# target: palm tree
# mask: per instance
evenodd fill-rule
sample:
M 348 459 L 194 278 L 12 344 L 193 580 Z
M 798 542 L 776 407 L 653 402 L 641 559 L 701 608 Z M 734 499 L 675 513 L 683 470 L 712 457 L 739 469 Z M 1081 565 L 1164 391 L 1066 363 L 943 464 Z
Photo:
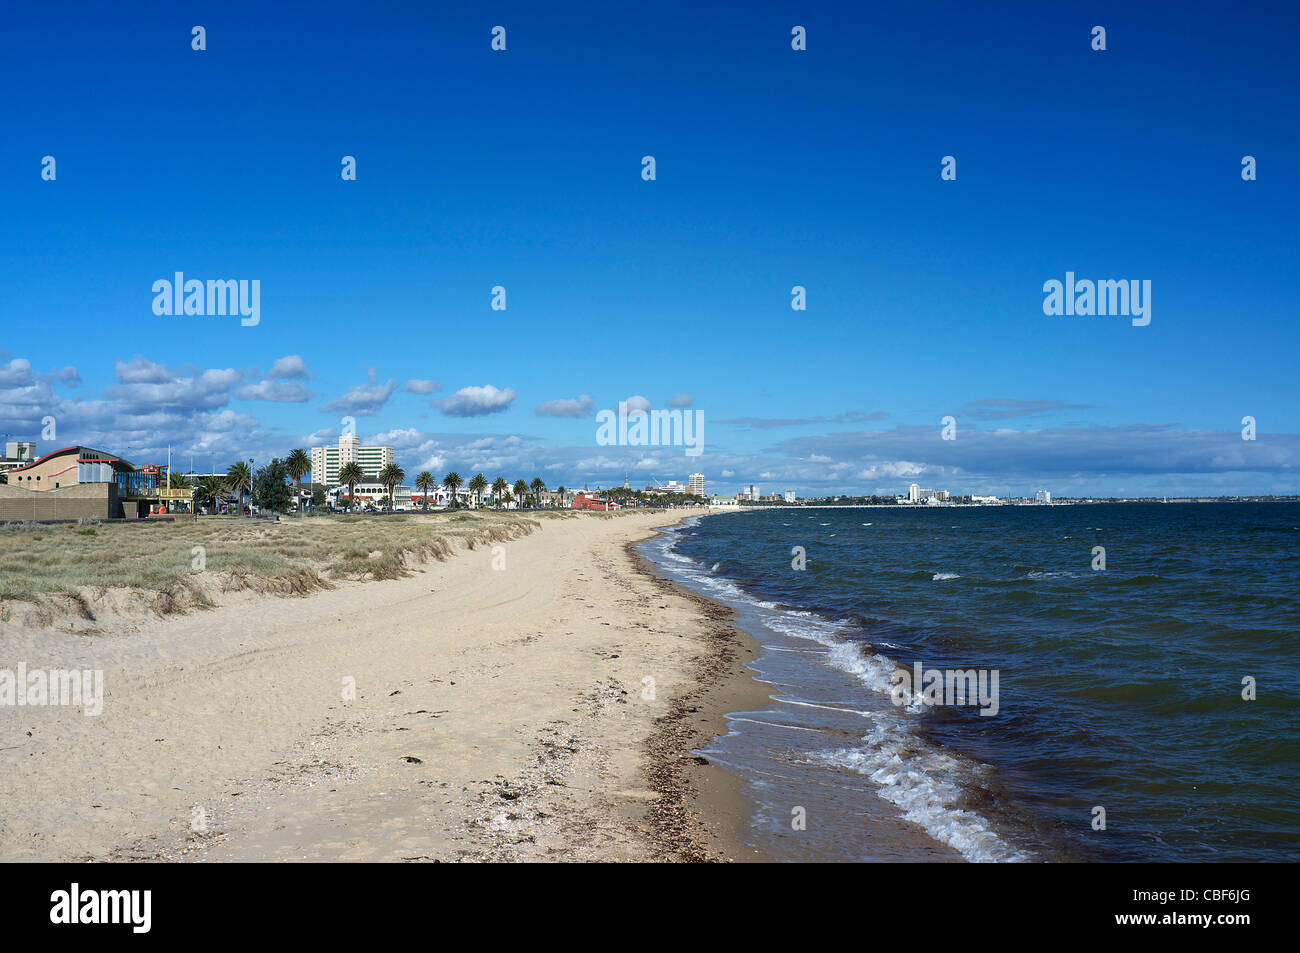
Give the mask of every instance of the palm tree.
M 565 504 L 566 488 L 562 485 L 560 485 L 557 491 L 559 496 L 559 504 L 562 508 Z
M 191 484 L 190 477 L 185 474 L 170 472 L 169 470 L 168 477 L 168 489 L 185 489 L 190 488 Z
M 472 478 L 469 484 L 469 489 L 474 495 L 475 505 L 478 506 L 481 502 L 481 495 L 488 485 L 486 478 L 481 472 Z
M 537 477 L 532 481 L 531 486 L 537 505 L 541 505 L 541 493 L 545 490 L 546 486 L 544 482 L 540 477 Z
M 243 496 L 246 490 L 251 490 L 253 482 L 253 473 L 249 464 L 242 460 L 232 464 L 229 468 L 225 478 L 226 485 L 236 496 L 242 508 Z
M 504 501 L 504 496 L 508 491 L 509 485 L 502 477 L 498 477 L 493 484 L 491 488 L 494 499 L 499 507 Z
M 514 485 L 513 489 L 515 497 L 520 501 L 520 507 L 524 505 L 528 487 L 524 480 L 518 479 Z
M 428 470 L 423 470 L 417 477 L 415 481 L 415 486 L 422 491 L 424 496 L 423 505 L 423 510 L 427 513 L 428 505 L 428 497 L 430 492 L 436 484 L 435 479 Z
M 345 464 L 339 469 L 338 478 L 340 484 L 346 484 L 349 489 L 349 512 L 354 509 L 355 486 L 358 482 L 362 482 L 366 476 L 357 462 L 353 461 Z
M 221 478 L 214 476 L 204 478 L 196 487 L 196 497 L 201 500 L 211 500 L 213 513 L 218 511 L 220 498 L 223 493 L 224 486 Z
M 301 478 L 312 469 L 311 459 L 303 449 L 299 448 L 292 450 L 286 461 L 286 471 L 294 481 L 295 487 L 295 500 L 297 504 L 297 511 L 301 516 Z
M 457 499 L 455 494 L 464 481 L 456 471 L 451 471 L 443 478 L 443 485 L 447 487 L 451 493 L 451 508 L 456 508 Z
M 400 484 L 405 478 L 405 471 L 394 463 L 385 465 L 378 474 L 378 481 L 388 489 L 389 503 L 389 511 L 392 511 L 392 502 L 395 497 L 394 487 Z

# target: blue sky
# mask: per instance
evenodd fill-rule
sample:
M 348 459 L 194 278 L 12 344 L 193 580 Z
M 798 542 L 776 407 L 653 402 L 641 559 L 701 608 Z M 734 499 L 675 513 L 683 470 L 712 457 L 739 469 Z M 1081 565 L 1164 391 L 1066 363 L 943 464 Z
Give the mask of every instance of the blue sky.
M 0 257 L 0 432 L 37 439 L 47 415 L 59 430 L 40 450 L 81 441 L 140 461 L 193 453 L 197 469 L 336 440 L 342 416 L 353 415 L 364 441 L 393 443 L 408 474 L 426 468 L 579 485 L 678 479 L 699 468 L 721 492 L 756 482 L 766 490 L 896 492 L 912 481 L 962 492 L 1090 494 L 1300 492 L 1295 323 L 1299 15 L 1292 5 L 1076 3 L 844 5 L 743 3 L 632 6 L 511 4 L 448 10 L 428 4 L 319 5 L 143 3 L 126 8 L 54 3 L 10 10 L 0 43 L 3 114 Z M 705 450 L 597 446 L 595 412 L 637 395 L 659 409 L 681 394 L 705 417 Z M 1151 280 L 1151 324 L 1135 328 L 1125 316 L 1045 316 L 1042 283 L 1070 271 L 1080 278 Z M 259 279 L 262 320 L 152 314 L 152 283 L 179 270 L 194 279 Z M 583 416 L 538 414 L 549 401 L 570 401 Z M 807 51 L 790 50 L 792 26 L 807 27 Z M 357 157 L 357 181 L 340 179 L 342 156 Z M 807 288 L 807 311 L 791 311 L 792 286 Z M 657 180 L 641 180 L 641 156 L 656 156 Z M 957 158 L 957 180 L 940 180 L 942 156 Z M 1242 181 L 1242 156 L 1256 156 L 1258 180 Z M 507 51 L 489 49 L 494 25 L 506 27 Z M 493 286 L 506 287 L 507 311 L 490 310 Z M 1092 26 L 1106 27 L 1107 50 L 1091 50 Z M 1243 416 L 1256 417 L 1258 440 L 1241 440 Z M 207 50 L 191 50 L 192 26 L 205 26 Z M 43 156 L 55 156 L 57 179 L 41 180 Z M 957 419 L 956 440 L 941 440 L 943 416 Z

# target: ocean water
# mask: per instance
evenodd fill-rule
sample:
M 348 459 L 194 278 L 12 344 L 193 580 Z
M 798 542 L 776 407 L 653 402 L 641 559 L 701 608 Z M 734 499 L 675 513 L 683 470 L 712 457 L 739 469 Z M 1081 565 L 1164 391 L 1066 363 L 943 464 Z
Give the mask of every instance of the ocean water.
M 1300 849 L 1300 503 L 1217 503 L 935 508 L 788 508 L 694 517 L 644 544 L 641 550 L 670 577 L 737 609 L 739 623 L 764 646 L 753 668 L 773 689 L 769 708 L 731 715 L 728 732 L 701 752 L 739 775 L 753 808 L 745 839 L 777 858 L 796 860 L 964 859 L 975 861 L 1295 861 Z M 926 697 L 896 682 L 899 667 L 911 672 L 928 669 L 984 672 L 984 695 Z M 1256 699 L 1243 700 L 1244 679 L 1254 679 Z M 802 546 L 806 568 L 791 568 Z

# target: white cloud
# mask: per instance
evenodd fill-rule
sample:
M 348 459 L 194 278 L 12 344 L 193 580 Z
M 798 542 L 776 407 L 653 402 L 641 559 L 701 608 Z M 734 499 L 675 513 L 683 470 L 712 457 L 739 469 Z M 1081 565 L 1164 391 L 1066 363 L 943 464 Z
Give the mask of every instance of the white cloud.
M 253 384 L 245 385 L 236 392 L 236 396 L 241 399 L 277 402 L 306 402 L 314 396 L 313 392 L 299 381 L 273 380 L 269 379 Z
M 416 467 L 414 472 L 418 475 L 421 470 L 429 470 L 435 478 L 440 481 L 446 472 L 443 468 L 447 466 L 447 458 L 437 454 L 432 454 Z M 413 478 L 409 473 L 408 477 Z
M 343 395 L 327 403 L 321 408 L 322 412 L 333 412 L 361 416 L 373 416 L 384 406 L 395 390 L 398 382 L 392 379 L 381 385 L 376 380 L 375 370 L 371 367 L 366 383 L 353 386 Z
M 398 428 L 366 436 L 365 441 L 366 445 L 391 446 L 397 449 L 414 448 L 437 445 L 437 441 L 429 440 L 424 433 L 414 428 Z
M 117 362 L 116 368 L 119 384 L 105 388 L 105 397 L 117 402 L 116 414 L 138 415 L 146 414 L 162 408 L 187 409 L 213 409 L 228 404 L 233 389 L 244 379 L 242 373 L 232 368 L 199 370 L 192 368 L 184 372 L 171 370 L 141 357 L 127 363 Z
M 268 380 L 275 379 L 304 379 L 310 376 L 301 355 L 287 355 L 276 360 L 270 371 L 266 376 Z
M 135 357 L 131 362 L 124 362 L 118 359 L 115 363 L 115 375 L 122 384 L 148 383 L 164 383 L 175 379 L 175 375 L 164 366 L 140 357 Z
M 20 358 L 14 358 L 6 365 L 0 367 L 0 388 L 13 388 L 30 385 L 33 380 L 30 361 Z
M 442 385 L 439 381 L 428 379 L 411 379 L 406 382 L 404 391 L 408 393 L 423 395 L 431 394 L 441 389 Z
M 666 402 L 668 407 L 681 408 L 692 407 L 694 400 L 690 394 L 680 393 Z
M 547 401 L 539 405 L 535 410 L 536 416 L 547 416 L 573 418 L 584 418 L 590 415 L 594 404 L 592 396 L 584 394 L 575 399 L 556 399 Z
M 70 365 L 62 368 L 57 368 L 50 371 L 48 375 L 44 375 L 49 379 L 60 382 L 70 387 L 77 387 L 82 383 L 82 379 L 77 368 Z
M 464 387 L 452 395 L 434 403 L 446 416 L 459 417 L 467 417 L 482 416 L 507 410 L 516 397 L 516 393 L 512 388 L 499 389 L 492 385 Z

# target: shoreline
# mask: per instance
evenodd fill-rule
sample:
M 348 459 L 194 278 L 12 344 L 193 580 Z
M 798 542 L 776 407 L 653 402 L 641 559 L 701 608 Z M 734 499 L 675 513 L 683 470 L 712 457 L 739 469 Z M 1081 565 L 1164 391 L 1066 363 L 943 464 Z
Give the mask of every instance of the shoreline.
M 663 841 L 685 843 L 695 859 L 752 862 L 776 862 L 772 858 L 744 842 L 739 833 L 750 815 L 751 805 L 741 794 L 742 778 L 691 752 L 728 731 L 727 714 L 764 706 L 770 694 L 744 662 L 757 656 L 762 647 L 735 622 L 735 611 L 658 574 L 653 564 L 635 550 L 640 540 L 630 540 L 623 547 L 636 569 L 663 591 L 670 591 L 694 604 L 711 625 L 711 653 L 697 663 L 693 688 L 674 699 L 670 714 L 660 719 L 646 746 L 652 784 L 670 804 L 675 814 L 657 833 Z M 712 823 L 702 823 L 701 815 Z
M 104 713 L 95 718 L 61 706 L 0 710 L 1 861 L 475 861 L 514 860 L 638 861 L 767 860 L 736 836 L 748 814 L 738 778 L 692 754 L 726 729 L 725 714 L 763 704 L 768 695 L 743 664 L 758 648 L 732 621 L 732 611 L 659 576 L 633 547 L 689 511 L 549 519 L 535 531 L 497 547 L 462 545 L 447 560 L 412 563 L 404 578 L 351 582 L 296 597 L 227 592 L 217 606 L 161 617 L 122 618 L 92 635 L 35 623 L 14 625 L 0 645 L 0 668 L 17 661 L 105 671 Z M 494 573 L 491 551 L 505 550 L 511 569 Z M 355 681 L 355 699 L 340 698 L 340 679 Z M 642 693 L 647 679 L 658 685 L 651 698 Z

